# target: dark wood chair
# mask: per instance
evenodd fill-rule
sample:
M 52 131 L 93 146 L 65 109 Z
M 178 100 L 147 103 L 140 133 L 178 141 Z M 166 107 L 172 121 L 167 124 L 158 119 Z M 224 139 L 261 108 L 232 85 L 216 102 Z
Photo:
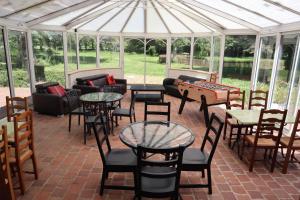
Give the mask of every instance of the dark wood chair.
M 268 95 L 268 91 L 258 90 L 250 90 L 249 104 L 248 108 L 251 109 L 267 109 Z
M 66 95 L 68 102 L 68 106 L 69 112 L 68 110 L 69 120 L 69 133 L 71 130 L 72 117 L 73 115 L 78 116 L 78 125 L 80 125 L 80 117 L 84 115 L 83 109 L 83 105 L 82 107 L 79 97 L 78 92 L 77 90 L 68 90 L 67 92 L 66 90 Z
M 25 187 L 23 175 L 24 173 L 24 165 L 26 161 L 30 159 L 32 160 L 33 168 L 33 172 L 29 172 L 34 174 L 35 175 L 35 179 L 38 179 L 38 175 L 37 164 L 35 154 L 34 144 L 33 125 L 33 121 L 32 112 L 33 111 L 29 110 L 18 115 L 14 116 L 14 156 L 10 156 L 10 165 L 12 166 L 12 170 L 16 170 L 18 175 L 20 185 L 21 193 L 24 194 L 25 192 Z
M 148 115 L 158 115 L 167 116 L 167 121 L 170 121 L 171 104 L 170 102 L 150 102 L 146 101 L 145 103 L 144 120 L 145 121 L 147 121 L 148 117 Z M 158 106 L 160 108 L 159 111 L 154 110 L 150 110 L 149 107 L 152 106 Z M 166 111 L 163 110 L 165 109 Z
M 106 130 L 105 126 L 102 126 L 103 133 L 99 138 L 99 132 L 94 126 L 93 128 L 97 144 L 102 162 L 103 166 L 102 176 L 100 190 L 100 195 L 102 195 L 105 188 L 106 189 L 116 189 L 121 190 L 119 189 L 128 190 L 134 190 L 134 186 L 112 185 L 106 185 L 104 181 L 108 178 L 109 172 L 131 172 L 134 174 L 136 167 L 137 160 L 136 156 L 132 150 L 133 149 L 112 149 L 110 143 L 107 131 Z M 99 118 L 101 119 L 102 123 L 104 123 L 104 121 L 103 117 Z
M 179 191 L 180 177 L 182 165 L 182 160 L 184 148 L 180 146 L 178 147 L 167 149 L 155 149 L 138 146 L 137 151 L 137 164 L 136 181 L 137 183 L 136 188 L 135 199 L 141 199 L 141 197 L 156 198 L 161 198 L 170 197 L 175 200 L 179 199 Z M 143 156 L 147 154 L 152 154 L 156 155 L 161 154 L 167 154 L 171 155 L 167 161 L 164 156 L 147 158 Z
M 224 139 L 226 138 L 227 128 L 228 124 L 230 126 L 229 139 L 228 143 L 229 147 L 231 147 L 231 143 L 233 139 L 233 136 L 236 136 L 236 141 L 238 141 L 240 136 L 241 130 L 242 128 L 246 128 L 246 132 L 248 130 L 247 127 L 250 127 L 244 125 L 238 124 L 238 121 L 230 116 L 230 115 L 226 113 L 223 138 Z M 226 109 L 242 109 L 242 111 L 245 107 L 245 91 L 228 91 L 227 94 L 227 98 Z M 236 133 L 233 132 L 234 129 L 237 129 Z
M 7 121 L 11 122 L 12 121 L 14 116 L 21 113 L 22 112 L 27 111 L 29 108 L 28 103 L 28 99 L 27 97 L 21 98 L 23 97 L 10 97 L 6 96 L 6 105 Z
M 2 126 L 2 128 L 0 130 L 0 189 L 1 187 L 0 192 L 1 199 L 14 200 L 16 199 L 15 196 L 12 183 L 11 174 L 10 170 L 9 159 L 10 153 L 8 147 L 8 142 L 6 126 Z
M 208 171 L 207 172 L 207 184 L 181 184 L 180 187 L 185 188 L 208 188 L 208 193 L 212 195 L 212 191 L 211 168 L 211 162 L 213 158 L 222 130 L 224 123 L 213 113 L 212 113 L 201 147 L 202 148 L 187 148 L 184 152 L 183 156 L 183 160 L 182 171 L 197 171 L 202 172 L 202 176 L 204 176 L 204 170 Z M 210 149 L 207 153 L 204 148 L 207 148 L 207 143 L 210 143 Z
M 254 161 L 255 163 L 256 151 L 258 149 L 265 149 L 265 159 L 267 154 L 267 150 L 271 150 L 270 153 L 273 151 L 273 153 L 270 171 L 273 172 L 274 170 L 279 144 L 282 134 L 285 123 L 287 113 L 287 109 L 283 111 L 274 109 L 266 110 L 262 109 L 260 115 L 259 120 L 255 134 L 256 135 L 245 135 L 243 139 L 242 151 L 241 156 L 243 156 L 244 152 L 245 145 L 246 141 L 252 149 L 250 157 L 249 170 L 251 172 L 253 171 Z
M 290 136 L 289 137 L 287 136 L 281 137 L 280 142 L 280 144 L 282 148 L 286 148 L 286 152 L 284 162 L 283 161 L 282 173 L 286 174 L 289 162 L 296 162 L 300 163 L 299 160 L 296 159 L 294 154 L 296 150 L 300 150 L 300 110 L 298 110 L 294 125 Z

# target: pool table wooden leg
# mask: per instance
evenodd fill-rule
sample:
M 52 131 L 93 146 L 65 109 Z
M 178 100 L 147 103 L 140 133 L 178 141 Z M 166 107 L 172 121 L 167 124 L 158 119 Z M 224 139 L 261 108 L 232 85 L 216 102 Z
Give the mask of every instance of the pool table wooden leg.
M 185 90 L 182 97 L 181 103 L 179 109 L 178 114 L 182 114 L 183 109 L 186 101 L 187 99 L 188 94 L 188 90 Z

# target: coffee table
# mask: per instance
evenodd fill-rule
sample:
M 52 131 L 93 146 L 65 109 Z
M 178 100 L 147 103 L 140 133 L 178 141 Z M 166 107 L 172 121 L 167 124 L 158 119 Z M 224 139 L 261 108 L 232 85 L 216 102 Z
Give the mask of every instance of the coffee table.
M 165 89 L 163 85 L 153 85 L 141 84 L 137 84 L 139 85 L 134 85 L 130 86 L 131 94 L 131 98 L 135 97 L 134 96 L 135 94 L 136 100 L 137 101 L 162 101 L 163 103 Z M 145 92 L 160 92 L 158 93 L 137 93 L 142 91 Z

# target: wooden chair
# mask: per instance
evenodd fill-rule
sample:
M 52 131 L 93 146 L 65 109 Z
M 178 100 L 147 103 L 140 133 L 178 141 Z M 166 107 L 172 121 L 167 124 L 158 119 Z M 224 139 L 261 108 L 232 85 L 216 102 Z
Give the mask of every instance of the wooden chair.
M 78 116 L 78 123 L 80 126 L 80 117 L 84 115 L 83 108 L 83 107 L 80 102 L 79 96 L 77 90 L 69 90 L 66 92 L 66 96 L 68 101 L 68 105 L 69 125 L 69 132 L 71 131 L 72 115 Z
M 248 108 L 251 109 L 257 108 L 260 109 L 267 109 L 268 95 L 268 91 L 258 90 L 252 91 L 254 90 L 250 90 L 249 104 Z
M 183 156 L 183 160 L 182 171 L 201 171 L 203 177 L 205 169 L 207 172 L 207 184 L 181 184 L 180 187 L 185 188 L 208 188 L 208 193 L 212 195 L 212 191 L 211 168 L 211 162 L 213 158 L 222 130 L 224 123 L 213 113 L 212 113 L 202 144 L 200 149 L 194 148 L 187 148 L 184 152 Z M 207 148 L 207 143 L 211 144 L 209 152 L 207 152 L 203 149 Z
M 294 125 L 293 126 L 292 132 L 290 137 L 285 136 L 280 139 L 280 144 L 282 148 L 287 148 L 285 158 L 283 164 L 282 173 L 286 174 L 289 162 L 293 162 L 293 160 L 300 163 L 295 157 L 294 154 L 296 150 L 300 150 L 300 134 L 299 136 L 300 130 L 300 110 L 298 110 Z M 298 132 L 298 136 L 297 134 Z
M 32 160 L 33 168 L 33 172 L 35 176 L 35 179 L 38 179 L 38 175 L 37 166 L 34 147 L 33 126 L 32 110 L 28 110 L 18 115 L 14 116 L 14 131 L 15 133 L 14 138 L 15 143 L 14 150 L 14 156 L 10 158 L 10 163 L 12 167 L 12 169 L 17 171 L 18 176 L 20 184 L 21 193 L 24 194 L 25 190 L 24 180 L 23 177 L 24 171 L 23 167 L 25 162 L 30 159 Z
M 227 98 L 226 109 L 239 109 L 243 110 L 245 107 L 245 91 L 228 91 L 227 94 Z M 228 145 L 231 147 L 232 137 L 235 135 L 237 137 L 237 141 L 239 140 L 240 134 L 242 128 L 246 128 L 249 126 L 243 126 L 245 125 L 238 124 L 237 120 L 232 118 L 231 116 L 226 113 L 225 120 L 224 130 L 223 139 L 227 138 L 226 137 L 227 129 L 227 125 L 231 126 L 230 127 L 230 132 Z M 238 128 L 237 133 L 233 133 L 233 130 Z
M 98 130 L 96 130 L 95 125 L 93 128 L 98 148 L 102 162 L 103 166 L 102 176 L 100 190 L 100 195 L 102 195 L 105 188 L 106 189 L 116 189 L 121 190 L 119 189 L 130 190 L 134 190 L 134 186 L 111 185 L 106 185 L 104 181 L 108 178 L 109 172 L 130 172 L 134 174 L 134 173 L 136 169 L 136 165 L 137 161 L 136 156 L 132 150 L 133 149 L 112 149 L 110 143 L 107 131 L 106 130 L 105 126 L 101 126 L 103 133 L 101 139 L 99 136 Z M 104 123 L 103 117 L 99 118 L 101 119 L 102 123 Z M 104 143 L 106 143 L 106 147 L 105 145 Z
M 287 109 L 283 111 L 274 109 L 266 110 L 262 109 L 260 114 L 259 121 L 257 126 L 257 130 L 254 135 L 245 135 L 243 139 L 242 151 L 241 156 L 243 156 L 244 152 L 245 145 L 246 141 L 251 147 L 252 145 L 252 150 L 250 160 L 249 171 L 252 172 L 256 155 L 256 149 L 265 149 L 265 159 L 266 157 L 267 150 L 273 151 L 273 153 L 270 172 L 273 172 L 274 170 L 279 144 L 282 134 L 284 126 L 287 113 Z
M 6 126 L 2 126 L 2 128 L 0 130 L 0 189 L 0 197 L 4 199 L 11 200 L 15 200 L 15 196 L 12 183 L 10 168 L 9 161 L 9 156 L 8 143 Z
M 145 104 L 144 119 L 144 121 L 147 121 L 148 117 L 148 115 L 158 115 L 167 116 L 167 121 L 170 121 L 171 104 L 170 102 L 147 102 L 146 100 Z M 149 110 L 148 106 L 158 106 L 160 107 L 159 111 L 157 111 Z M 164 107 L 167 111 L 163 111 Z
M 135 199 L 141 199 L 141 197 L 156 198 L 163 198 L 170 197 L 175 200 L 179 199 L 179 191 L 180 177 L 182 165 L 182 160 L 184 148 L 181 146 L 168 149 L 155 149 L 138 146 L 137 151 L 137 166 L 136 181 L 137 183 L 136 188 Z M 163 157 L 157 157 L 153 159 L 146 158 L 143 156 L 147 154 L 156 154 L 154 155 L 163 154 L 169 154 L 173 155 L 167 160 Z
M 27 111 L 29 109 L 28 104 L 28 99 L 27 97 L 21 98 L 23 97 L 10 97 L 6 96 L 6 105 L 7 121 L 11 122 L 12 121 L 14 116 L 24 111 Z

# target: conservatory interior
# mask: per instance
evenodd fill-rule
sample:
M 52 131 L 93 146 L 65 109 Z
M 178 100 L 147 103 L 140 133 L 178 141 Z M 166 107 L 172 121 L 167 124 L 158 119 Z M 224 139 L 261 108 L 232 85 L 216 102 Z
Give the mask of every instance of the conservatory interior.
M 300 1 L 289 0 L 64 0 L 0 0 L 0 9 L 0 195 L 1 199 L 128 199 L 154 198 L 191 199 L 300 199 Z

